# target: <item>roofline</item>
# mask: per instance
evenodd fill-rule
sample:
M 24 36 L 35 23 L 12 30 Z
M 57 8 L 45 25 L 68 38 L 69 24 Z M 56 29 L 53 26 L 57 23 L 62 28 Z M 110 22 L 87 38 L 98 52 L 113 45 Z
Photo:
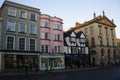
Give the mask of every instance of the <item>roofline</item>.
M 6 4 L 9 3 L 18 5 L 30 8 L 35 9 L 40 11 L 40 9 L 38 8 L 32 7 L 25 5 L 14 2 L 6 0 L 5 0 L 2 5 L 1 8 Z

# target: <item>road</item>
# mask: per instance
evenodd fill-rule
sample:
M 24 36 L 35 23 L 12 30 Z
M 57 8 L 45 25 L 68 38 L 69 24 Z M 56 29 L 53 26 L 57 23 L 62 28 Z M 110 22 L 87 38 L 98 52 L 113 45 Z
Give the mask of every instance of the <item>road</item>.
M 53 72 L 48 72 L 50 73 L 46 72 L 37 74 L 31 74 L 27 75 L 23 74 L 19 75 L 3 75 L 1 76 L 0 74 L 0 80 L 120 80 L 120 67 L 116 67 L 112 68 L 101 68 L 95 69 L 83 70 L 69 71 Z

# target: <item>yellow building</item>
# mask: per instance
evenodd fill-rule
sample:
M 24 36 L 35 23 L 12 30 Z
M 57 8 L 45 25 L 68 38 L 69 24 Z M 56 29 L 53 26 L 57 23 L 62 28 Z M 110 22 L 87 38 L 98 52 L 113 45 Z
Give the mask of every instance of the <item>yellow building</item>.
M 81 24 L 78 22 L 77 21 L 75 27 L 72 28 L 76 31 L 74 32 L 79 32 L 80 30 L 84 32 L 85 33 L 89 48 L 89 51 L 91 58 L 90 57 L 91 64 L 96 65 L 100 65 L 101 63 L 105 64 L 109 64 L 113 62 L 117 59 L 119 59 L 118 55 L 117 57 L 118 53 L 117 47 L 116 34 L 115 29 L 116 25 L 114 23 L 113 19 L 111 20 L 107 18 L 109 17 L 106 17 L 104 12 L 103 10 L 103 15 L 96 16 L 96 15 L 94 12 L 93 19 L 90 20 L 82 24 Z

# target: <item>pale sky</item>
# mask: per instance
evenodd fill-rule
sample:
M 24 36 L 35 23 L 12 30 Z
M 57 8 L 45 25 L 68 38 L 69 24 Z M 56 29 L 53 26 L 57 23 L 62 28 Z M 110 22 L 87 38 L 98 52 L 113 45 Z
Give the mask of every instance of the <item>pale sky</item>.
M 117 38 L 120 38 L 120 0 L 8 0 L 10 1 L 18 3 L 29 6 L 37 8 L 41 9 L 40 10 L 40 12 L 44 13 L 42 14 L 47 14 L 51 16 L 56 16 L 62 19 L 64 24 L 63 23 L 64 30 L 66 30 L 75 25 L 76 21 L 82 23 L 86 21 L 91 20 L 93 18 L 93 14 L 95 11 L 96 15 L 96 16 L 101 15 L 102 15 L 102 11 L 104 10 L 106 16 L 111 20 L 113 19 L 115 24 L 117 25 L 115 26 L 117 26 L 115 30 L 116 30 L 116 34 Z M 4 2 L 4 0 L 0 0 L 0 4 L 1 6 L 3 2 Z

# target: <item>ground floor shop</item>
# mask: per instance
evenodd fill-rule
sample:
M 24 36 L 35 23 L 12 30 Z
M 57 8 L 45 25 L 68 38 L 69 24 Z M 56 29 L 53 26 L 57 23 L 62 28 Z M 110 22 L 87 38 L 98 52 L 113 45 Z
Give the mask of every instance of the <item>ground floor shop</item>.
M 8 53 L 0 53 L 0 70 L 2 71 L 8 69 L 6 70 L 11 69 L 24 69 L 26 64 L 29 64 L 27 65 L 31 64 L 33 69 L 37 63 L 38 65 L 39 63 L 39 59 L 38 54 L 34 53 L 12 53 L 6 52 Z
M 51 69 L 64 69 L 65 67 L 64 59 L 64 55 L 56 54 L 57 55 L 51 54 L 43 54 L 45 55 L 40 55 L 39 58 L 40 62 L 39 60 L 40 64 L 40 70 L 46 70 L 48 67 L 49 65 Z
M 65 54 L 65 64 L 66 68 L 77 68 L 89 66 L 89 55 L 87 54 Z

